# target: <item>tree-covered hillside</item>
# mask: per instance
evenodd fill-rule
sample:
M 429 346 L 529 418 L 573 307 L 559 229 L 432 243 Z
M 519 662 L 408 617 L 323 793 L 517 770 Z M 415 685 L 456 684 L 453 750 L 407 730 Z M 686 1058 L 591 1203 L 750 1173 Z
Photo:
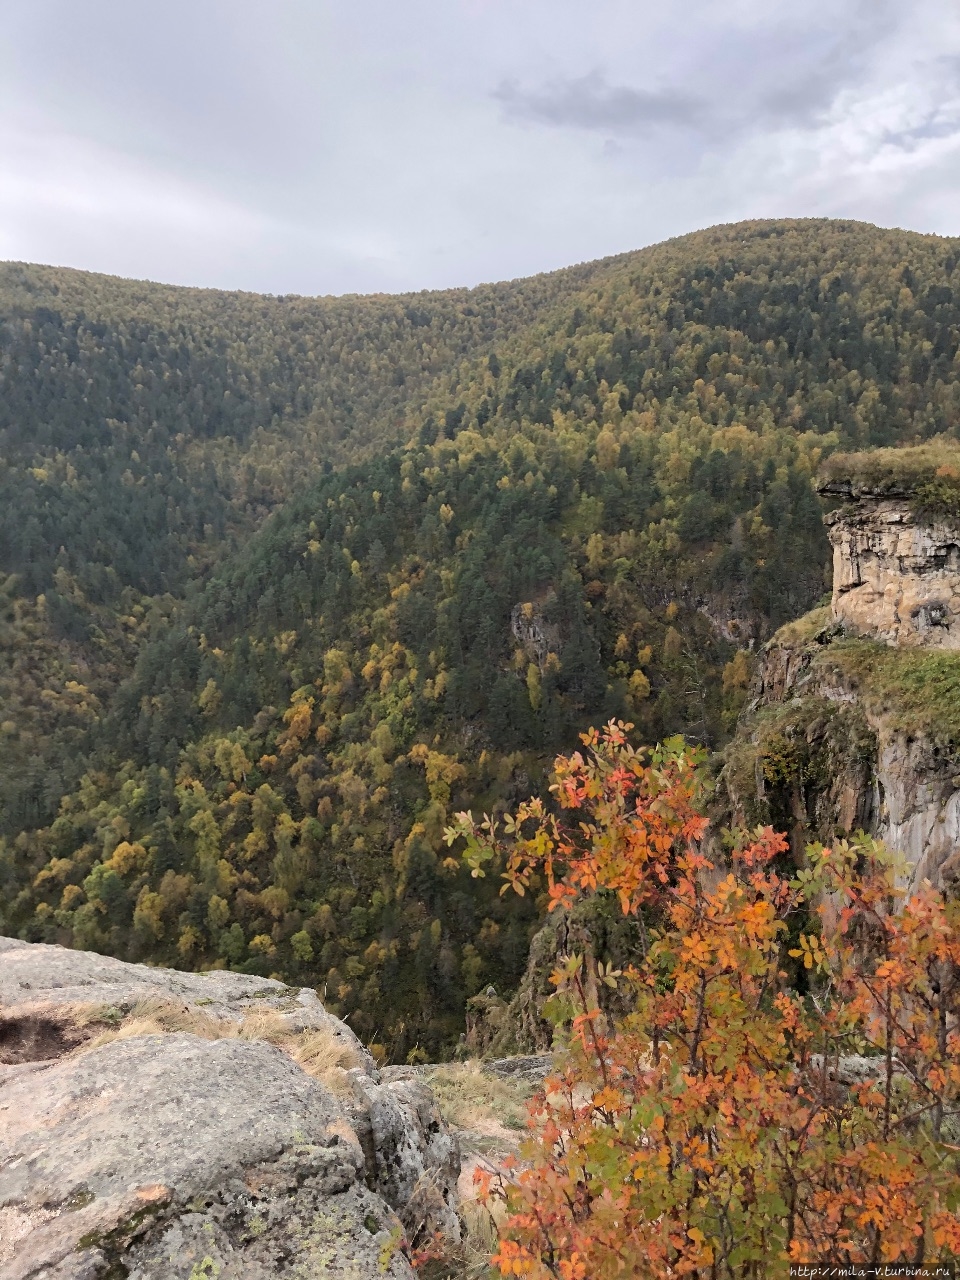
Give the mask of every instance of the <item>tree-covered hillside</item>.
M 569 293 L 588 269 L 508 286 L 394 297 L 328 299 L 274 298 L 167 287 L 51 268 L 0 264 L 0 594 L 10 631 L 0 672 L 7 735 L 0 737 L 0 831 L 51 817 L 62 788 L 77 781 L 86 732 L 157 617 L 322 467 L 367 455 L 407 437 L 410 422 L 419 423 L 428 389 L 455 376 L 462 362 L 531 323 L 546 303 Z
M 651 739 L 679 731 L 715 747 L 730 733 L 750 675 L 750 647 L 820 598 L 829 583 L 827 548 L 810 474 L 827 452 L 957 434 L 960 292 L 952 283 L 960 242 L 835 222 L 742 223 L 534 280 L 398 299 L 268 299 L 148 286 L 41 268 L 7 267 L 3 283 L 0 567 L 11 576 L 3 598 L 1 927 L 9 932 L 186 965 L 229 964 L 318 986 L 361 1034 L 396 1056 L 444 1051 L 460 1031 L 465 1000 L 491 982 L 503 989 L 517 981 L 538 903 L 506 899 L 460 870 L 440 836 L 453 808 L 503 805 L 541 783 L 545 764 L 588 724 L 618 714 Z

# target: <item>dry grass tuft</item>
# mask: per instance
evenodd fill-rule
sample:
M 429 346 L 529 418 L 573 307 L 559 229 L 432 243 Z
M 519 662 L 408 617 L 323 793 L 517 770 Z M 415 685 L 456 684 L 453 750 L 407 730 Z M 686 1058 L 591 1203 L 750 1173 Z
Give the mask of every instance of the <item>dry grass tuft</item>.
M 247 1016 L 239 1029 L 241 1038 L 265 1040 L 276 1045 L 289 1055 L 306 1073 L 328 1085 L 334 1093 L 341 1094 L 350 1091 L 344 1079 L 345 1072 L 363 1065 L 361 1056 L 355 1044 L 344 1037 L 337 1036 L 331 1025 L 299 1032 L 291 1031 L 281 1015 L 270 1009 L 257 1009 Z
M 114 1040 L 154 1034 L 184 1032 L 209 1040 L 228 1038 L 231 1034 L 231 1024 L 227 1020 L 221 1019 L 168 997 L 158 995 L 146 997 L 136 1002 L 127 1016 L 120 1019 L 108 1017 L 109 1010 L 90 1008 L 80 1015 L 82 1025 L 91 1026 L 102 1025 L 103 1029 L 86 1043 L 85 1048 L 95 1048 Z
M 493 1280 L 499 1273 L 489 1262 L 499 1243 L 499 1230 L 506 1212 L 501 1205 L 487 1206 L 477 1200 L 472 1175 L 477 1167 L 494 1170 L 500 1167 L 505 1156 L 518 1154 L 520 1142 L 527 1128 L 527 1102 L 538 1086 L 520 1078 L 506 1079 L 482 1070 L 477 1061 L 436 1065 L 424 1071 L 424 1079 L 434 1091 L 444 1120 L 458 1131 L 464 1162 L 460 1185 L 464 1240 L 453 1253 L 446 1269 L 442 1265 L 429 1275 L 434 1280 Z
M 462 1205 L 465 1226 L 462 1269 L 459 1274 L 462 1280 L 485 1280 L 498 1274 L 497 1269 L 491 1266 L 490 1259 L 499 1244 L 499 1229 L 497 1219 L 493 1212 L 475 1200 L 465 1200 Z
M 361 1056 L 351 1042 L 335 1034 L 332 1026 L 303 1031 L 292 1031 L 281 1014 L 271 1008 L 255 1008 L 240 1022 L 213 1014 L 165 996 L 157 995 L 139 1000 L 124 1018 L 117 1010 L 95 1005 L 71 1009 L 69 1022 L 87 1031 L 99 1028 L 83 1045 L 83 1049 L 95 1048 L 114 1040 L 146 1035 L 182 1032 L 210 1040 L 233 1038 L 268 1041 L 283 1050 L 308 1074 L 328 1084 L 335 1093 L 345 1091 L 344 1072 L 362 1065 Z
M 297 1063 L 310 1075 L 324 1077 L 332 1071 L 346 1071 L 362 1066 L 362 1061 L 354 1045 L 337 1036 L 330 1029 L 322 1028 L 303 1033 L 287 1045 L 288 1051 Z
M 519 1080 L 506 1080 L 482 1071 L 477 1063 L 472 1061 L 460 1064 L 445 1064 L 435 1067 L 426 1078 L 434 1092 L 445 1120 L 457 1128 L 481 1132 L 492 1123 L 519 1134 L 526 1130 L 527 1110 L 526 1104 L 533 1091 L 533 1087 Z
M 445 1247 L 441 1244 L 436 1256 L 419 1269 L 420 1280 L 495 1280 L 501 1273 L 489 1262 L 499 1243 L 498 1217 L 477 1201 L 465 1201 L 462 1205 L 464 1232 L 462 1240 L 455 1246 Z

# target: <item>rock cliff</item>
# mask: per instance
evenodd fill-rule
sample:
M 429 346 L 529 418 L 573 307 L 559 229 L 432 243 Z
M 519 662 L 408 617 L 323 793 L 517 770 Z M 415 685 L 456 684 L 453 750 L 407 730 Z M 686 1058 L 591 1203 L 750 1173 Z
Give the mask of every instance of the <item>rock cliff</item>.
M 823 467 L 818 486 L 822 494 L 841 503 L 824 517 L 834 551 L 832 604 L 782 628 L 763 650 L 750 698 L 719 773 L 716 814 L 720 822 L 769 823 L 789 833 L 798 859 L 807 840 L 827 841 L 861 829 L 880 838 L 903 859 L 902 881 L 915 887 L 925 878 L 944 888 L 960 879 L 960 450 L 955 442 L 939 439 L 920 446 L 832 456 Z
M 920 517 L 907 498 L 890 498 L 866 493 L 859 496 L 858 500 L 827 515 L 826 521 L 834 555 L 832 614 L 850 633 L 875 637 L 890 645 L 915 646 L 960 649 L 960 533 L 950 520 Z
M 876 450 L 866 453 L 833 455 L 823 467 L 817 487 L 824 496 L 842 503 L 824 518 L 833 550 L 833 615 L 849 635 L 869 636 L 895 646 L 960 649 L 960 450 L 955 442 L 941 438 L 913 448 Z
M 454 1243 L 460 1234 L 456 1185 L 460 1162 L 456 1141 L 445 1128 L 429 1087 L 416 1080 L 385 1081 L 350 1029 L 327 1014 L 313 993 L 289 988 L 278 982 L 224 972 L 191 974 L 127 964 L 103 956 L 0 938 L 0 1280 L 173 1280 L 333 1276 L 348 1280 L 413 1277 L 406 1246 L 418 1236 L 442 1232 Z
M 768 823 L 789 832 L 797 858 L 808 840 L 828 841 L 861 829 L 882 839 L 903 858 L 902 881 L 916 887 L 924 877 L 945 888 L 956 882 L 960 869 L 960 655 L 912 646 L 897 650 L 882 643 L 847 635 L 840 620 L 823 608 L 782 629 L 766 647 L 749 702 L 719 774 L 718 803 L 721 822 Z

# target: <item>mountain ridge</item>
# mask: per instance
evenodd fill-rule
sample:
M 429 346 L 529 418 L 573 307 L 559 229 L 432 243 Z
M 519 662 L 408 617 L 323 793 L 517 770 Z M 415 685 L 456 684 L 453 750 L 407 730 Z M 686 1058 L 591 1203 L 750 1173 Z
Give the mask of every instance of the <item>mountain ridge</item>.
M 948 243 L 958 238 L 934 232 L 924 232 L 899 226 L 885 227 L 862 219 L 810 216 L 795 218 L 748 218 L 733 222 L 711 224 L 630 249 L 596 258 L 589 258 L 525 275 L 484 280 L 473 285 L 457 284 L 433 289 L 359 292 L 347 291 L 337 294 L 306 294 L 293 291 L 278 293 L 210 285 L 177 284 L 162 280 L 97 271 L 68 265 L 12 259 L 0 259 L 0 270 L 11 268 L 49 272 L 62 272 L 91 279 L 103 279 L 115 282 L 207 294 L 221 294 L 278 301 L 291 300 L 327 301 L 419 297 L 474 291 L 510 285 L 588 268 L 612 265 L 672 245 L 680 245 L 694 238 L 749 229 L 788 225 L 799 228 L 828 225 L 839 229 L 875 231 Z

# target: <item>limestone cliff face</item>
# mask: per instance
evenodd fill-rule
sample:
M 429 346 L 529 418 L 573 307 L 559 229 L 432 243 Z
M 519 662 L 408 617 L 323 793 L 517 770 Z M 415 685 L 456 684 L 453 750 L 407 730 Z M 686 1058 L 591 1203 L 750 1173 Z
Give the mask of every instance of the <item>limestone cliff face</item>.
M 834 484 L 822 491 L 854 500 L 825 517 L 834 557 L 832 614 L 851 633 L 875 637 L 890 645 L 960 649 L 960 530 L 948 520 L 926 520 L 918 516 L 908 497 L 882 496 Z
M 820 610 L 779 633 L 767 646 L 749 704 L 720 774 L 719 797 L 730 818 L 747 823 L 768 822 L 789 832 L 797 856 L 810 840 L 826 841 L 861 829 L 883 840 L 905 860 L 903 879 L 913 888 L 926 878 L 940 887 L 952 887 L 960 877 L 960 763 L 955 746 L 936 733 L 924 731 L 902 714 L 895 687 L 871 685 L 872 659 L 883 657 L 879 646 L 848 637 L 827 610 Z

